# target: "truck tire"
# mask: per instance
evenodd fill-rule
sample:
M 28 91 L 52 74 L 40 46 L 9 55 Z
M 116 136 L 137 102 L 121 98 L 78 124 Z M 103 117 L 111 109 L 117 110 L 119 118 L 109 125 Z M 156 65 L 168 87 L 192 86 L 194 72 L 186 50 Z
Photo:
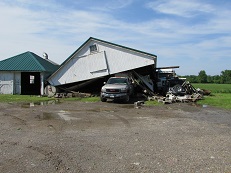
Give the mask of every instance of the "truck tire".
M 185 95 L 185 92 L 182 86 L 178 84 L 174 86 L 173 89 L 174 93 L 177 95 L 182 96 L 180 95 Z
M 101 101 L 104 102 L 108 101 L 107 100 L 106 98 L 101 97 Z
M 180 85 L 178 84 L 173 87 L 173 88 L 176 93 L 179 93 L 183 91 L 183 87 Z
M 130 99 L 130 97 L 128 95 L 124 100 L 125 103 L 128 103 Z

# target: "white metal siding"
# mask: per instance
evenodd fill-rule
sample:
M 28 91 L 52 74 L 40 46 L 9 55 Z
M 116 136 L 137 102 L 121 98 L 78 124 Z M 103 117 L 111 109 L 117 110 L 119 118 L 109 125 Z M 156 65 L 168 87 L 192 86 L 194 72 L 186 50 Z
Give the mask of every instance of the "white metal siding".
M 43 96 L 44 92 L 44 73 L 40 73 L 40 82 L 41 80 L 40 85 L 41 85 L 40 90 L 40 92 Z
M 86 63 L 86 67 L 84 68 L 89 69 L 91 75 L 93 75 L 97 73 L 101 73 L 101 71 L 105 71 L 107 70 L 107 66 L 104 52 L 101 52 L 97 53 L 91 54 L 86 57 L 80 58 L 81 60 L 82 58 L 83 63 Z M 75 67 L 78 68 L 78 67 L 79 66 Z
M 103 52 L 99 52 L 97 53 L 91 54 L 84 56 L 86 55 L 79 57 L 77 56 L 67 63 L 56 75 L 52 80 L 53 81 L 48 81 L 52 84 L 56 85 L 69 83 L 81 81 L 85 80 L 99 77 L 103 76 L 108 75 L 107 64 L 106 65 L 105 53 Z
M 0 75 L 0 94 L 13 94 L 14 77 L 13 73 L 7 72 L 1 72 Z
M 21 72 L 17 72 L 15 73 L 14 74 L 14 94 L 21 94 Z
M 151 58 L 150 56 L 138 53 L 125 49 L 117 47 L 110 46 L 99 45 L 100 49 L 104 49 L 106 53 L 106 56 L 108 61 L 108 65 L 110 70 L 110 74 L 113 74 L 129 70 L 133 69 L 150 65 L 154 64 L 154 60 L 152 56 Z
M 155 65 L 154 56 L 151 56 L 117 46 L 95 41 L 91 41 L 83 47 L 76 55 L 74 55 L 72 59 L 68 62 L 48 80 L 53 86 L 69 83 L 77 82 L 95 78 L 98 77 L 105 76 L 109 74 L 113 74 L 133 69 L 150 65 Z M 98 53 L 91 54 L 89 48 L 89 46 L 97 43 Z

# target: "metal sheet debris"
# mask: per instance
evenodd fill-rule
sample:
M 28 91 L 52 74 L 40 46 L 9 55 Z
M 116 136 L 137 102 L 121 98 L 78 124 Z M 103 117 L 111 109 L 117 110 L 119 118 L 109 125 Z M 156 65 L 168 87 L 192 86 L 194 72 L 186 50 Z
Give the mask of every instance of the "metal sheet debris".
M 149 95 L 148 100 L 156 100 L 165 104 L 169 104 L 178 102 L 185 103 L 191 102 L 195 102 L 202 99 L 204 94 L 204 91 L 200 89 L 196 89 L 187 81 L 186 81 L 181 85 L 175 85 L 174 87 L 170 87 L 168 93 L 167 91 L 166 96 L 154 95 L 156 96 L 150 96 Z M 210 91 L 209 93 L 211 93 Z

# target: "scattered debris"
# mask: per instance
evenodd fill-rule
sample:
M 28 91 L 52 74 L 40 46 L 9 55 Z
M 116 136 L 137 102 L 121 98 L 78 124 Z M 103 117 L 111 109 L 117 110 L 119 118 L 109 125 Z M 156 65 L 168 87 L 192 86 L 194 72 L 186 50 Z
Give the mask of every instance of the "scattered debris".
M 91 97 L 96 96 L 91 94 L 92 93 L 87 93 L 75 92 L 73 91 L 71 92 L 65 93 L 67 92 L 63 93 L 56 93 L 54 97 L 57 98 L 65 98 L 80 97 L 82 98 L 87 97 Z
M 134 102 L 134 108 L 140 109 L 141 107 L 144 103 L 144 101 L 136 101 L 138 102 Z
M 169 88 L 169 90 L 166 94 L 166 96 L 156 96 L 148 97 L 148 100 L 156 100 L 165 104 L 169 104 L 179 102 L 183 103 L 194 102 L 203 98 L 204 91 L 200 89 L 196 89 L 187 81 L 186 81 L 181 85 L 178 84 L 174 86 Z

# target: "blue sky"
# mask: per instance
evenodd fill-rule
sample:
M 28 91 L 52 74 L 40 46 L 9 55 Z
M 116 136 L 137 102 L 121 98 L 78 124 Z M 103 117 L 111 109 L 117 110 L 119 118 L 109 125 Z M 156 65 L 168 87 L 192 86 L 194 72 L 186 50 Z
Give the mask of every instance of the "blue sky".
M 60 64 L 82 44 L 90 37 L 94 37 L 100 39 L 136 49 L 157 55 L 157 67 L 180 65 L 180 69 L 176 69 L 177 74 L 182 75 L 197 75 L 200 70 L 205 70 L 208 75 L 219 75 L 222 70 L 231 70 L 231 22 L 230 18 L 231 14 L 231 0 L 125 0 L 65 0 L 1 0 L 0 5 L 0 19 L 1 23 L 0 32 L 0 60 L 8 58 L 27 51 L 31 51 L 41 56 L 45 52 L 49 55 L 49 59 Z

